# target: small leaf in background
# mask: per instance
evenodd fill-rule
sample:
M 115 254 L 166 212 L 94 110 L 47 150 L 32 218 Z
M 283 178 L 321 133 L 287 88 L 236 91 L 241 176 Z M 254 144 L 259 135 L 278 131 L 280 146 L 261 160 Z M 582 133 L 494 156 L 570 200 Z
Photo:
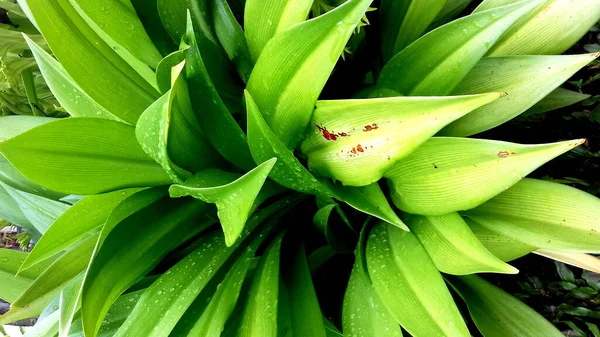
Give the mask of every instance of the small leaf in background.
M 369 235 L 367 243 L 366 256 L 368 271 L 376 291 L 393 318 L 414 337 L 443 336 L 466 337 L 470 336 L 468 329 L 445 284 L 435 265 L 415 235 L 383 223 L 379 223 L 374 227 Z
M 487 272 L 496 273 L 514 274 L 519 273 L 517 269 L 503 262 L 497 258 L 485 248 L 458 213 L 451 213 L 443 216 L 429 216 L 407 215 L 403 218 L 411 230 L 418 238 L 435 264 L 438 270 L 446 274 L 461 275 Z
M 563 251 L 598 253 L 600 245 L 600 215 L 595 211 L 600 205 L 600 199 L 584 192 L 568 186 L 540 180 L 524 179 L 509 189 L 475 209 L 464 213 L 479 224 L 493 231 L 518 241 L 540 248 Z
M 335 9 L 319 17 L 294 26 L 272 39 L 257 61 L 249 80 L 247 88 L 274 134 L 288 149 L 294 149 L 302 139 L 303 134 L 311 119 L 315 104 L 348 40 L 373 0 L 349 0 Z M 277 69 L 277 73 L 273 73 L 272 69 Z
M 416 96 L 437 96 L 450 94 L 453 90 L 508 28 L 517 20 L 538 6 L 542 0 L 528 1 L 465 17 L 452 22 L 427 34 L 397 54 L 386 64 L 381 73 L 376 86 L 393 90 L 403 95 Z M 407 68 L 411 69 L 410 73 L 405 73 Z
M 585 140 L 578 140 L 538 145 L 528 145 L 479 139 L 463 138 L 432 138 L 407 157 L 397 162 L 385 175 L 389 182 L 392 197 L 396 206 L 405 212 L 424 215 L 443 215 L 451 212 L 470 209 L 476 207 L 510 187 L 534 170 L 548 161 L 582 144 Z
M 325 206 L 319 209 L 313 218 L 313 222 L 316 227 L 324 236 L 329 246 L 337 252 L 344 253 L 352 252 L 357 236 L 344 213 L 336 202 Z
M 215 203 L 218 210 L 218 216 L 225 235 L 225 242 L 228 247 L 232 246 L 241 234 L 258 196 L 271 170 L 277 160 L 274 158 L 263 163 L 243 176 L 216 170 L 202 171 L 193 176 L 182 185 L 174 184 L 169 189 L 170 196 L 176 198 L 190 196 L 208 203 Z
M 585 100 L 591 97 L 591 95 L 581 93 L 561 88 L 557 88 L 522 114 L 523 117 L 529 116 L 558 109 L 572 105 Z
M 569 267 L 564 264 L 559 262 L 555 262 L 556 269 L 561 279 L 568 282 L 573 283 L 575 283 L 575 277 L 573 273 Z
M 579 70 L 598 57 L 598 54 L 585 54 L 581 55 L 541 56 L 516 56 L 483 58 L 456 88 L 452 94 L 471 94 L 494 91 L 506 92 L 508 95 L 492 103 L 482 107 L 444 128 L 439 134 L 447 136 L 468 136 L 479 133 L 497 126 L 515 117 L 524 112 L 550 93 Z
M 448 275 L 447 279 L 455 291 L 457 291 L 466 303 L 470 313 L 477 327 L 485 337 L 504 337 L 508 336 L 531 337 L 563 337 L 565 336 L 543 317 L 525 304 L 479 277 L 474 275 L 460 277 Z
M 0 144 L 0 151 L 18 171 L 34 182 L 51 189 L 69 194 L 79 194 L 83 195 L 99 193 L 130 187 L 163 185 L 171 182 L 164 170 L 143 152 L 135 137 L 135 129 L 125 124 L 110 120 L 90 118 L 68 118 L 45 124 L 40 126 Z M 63 137 L 67 133 L 69 137 Z

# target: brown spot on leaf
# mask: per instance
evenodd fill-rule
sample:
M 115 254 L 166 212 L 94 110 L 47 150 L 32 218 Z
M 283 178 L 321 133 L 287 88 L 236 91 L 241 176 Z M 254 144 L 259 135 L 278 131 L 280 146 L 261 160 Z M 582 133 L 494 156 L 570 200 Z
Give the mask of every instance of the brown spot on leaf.
M 363 132 L 367 132 L 375 130 L 379 128 L 377 124 L 375 123 L 374 123 L 370 125 L 366 125 L 363 130 Z
M 357 154 L 357 150 L 354 146 L 351 151 L 353 154 Z
M 330 132 L 323 126 L 315 125 L 320 132 L 322 133 L 323 137 L 327 140 L 334 141 L 337 139 L 337 135 L 335 135 L 335 133 Z
M 508 151 L 501 151 L 496 155 L 500 158 L 506 158 L 517 153 L 514 152 Z
M 364 152 L 364 150 L 360 144 L 358 144 L 356 148 L 358 152 Z

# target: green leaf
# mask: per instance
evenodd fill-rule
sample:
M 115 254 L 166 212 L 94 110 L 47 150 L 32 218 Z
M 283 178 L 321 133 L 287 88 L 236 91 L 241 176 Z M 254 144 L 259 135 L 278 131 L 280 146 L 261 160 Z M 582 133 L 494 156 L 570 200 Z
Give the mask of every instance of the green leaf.
M 524 256 L 536 250 L 536 247 L 532 246 L 526 244 L 500 234 L 489 229 L 468 218 L 465 218 L 466 223 L 468 224 L 471 231 L 476 235 L 478 239 L 485 247 L 490 252 L 501 260 L 507 262 L 511 261 Z
M 151 85 L 96 33 L 80 15 L 68 0 L 25 0 L 45 39 L 56 57 L 69 75 L 93 100 L 119 118 L 131 124 L 135 124 L 139 116 L 147 106 L 157 98 L 157 91 Z
M 342 322 L 344 332 L 346 337 L 402 337 L 401 329 L 383 303 L 370 281 L 369 276 L 365 274 L 365 267 L 358 265 L 361 261 L 357 260 L 351 274 L 345 294 L 343 303 Z
M 22 116 L 18 116 L 14 115 L 12 116 L 4 116 L 0 117 L 0 142 L 3 142 L 22 134 L 32 129 L 50 122 L 56 121 L 59 119 L 46 117 Z
M 346 203 L 350 206 L 364 213 L 378 218 L 404 230 L 409 230 L 406 226 L 400 219 L 391 207 L 378 183 L 374 183 L 370 185 L 361 187 L 355 187 L 339 186 L 327 181 L 323 180 L 330 193 L 337 199 Z
M 379 223 L 372 229 L 367 242 L 366 254 L 368 271 L 374 286 L 380 298 L 394 319 L 413 336 L 417 337 L 440 336 L 457 336 L 466 337 L 470 335 L 458 309 L 454 303 L 452 297 L 435 265 L 415 235 L 386 224 Z
M 120 48 L 148 66 L 155 69 L 161 59 L 161 55 L 154 45 L 147 33 L 134 8 L 129 0 L 98 0 L 94 1 L 78 0 L 70 1 L 76 10 L 88 23 L 96 33 L 103 37 L 104 40 L 119 53 L 123 52 Z
M 214 29 L 211 25 L 210 17 L 211 13 L 208 6 L 207 0 L 201 0 L 197 1 L 191 0 L 158 0 L 158 9 L 163 25 L 166 29 L 171 37 L 175 42 L 179 43 L 186 32 L 186 13 L 189 12 L 191 17 L 195 33 L 205 38 L 209 41 L 216 45 L 218 41 L 214 33 Z
M 157 67 L 156 72 L 156 80 L 159 90 L 162 94 L 166 94 L 171 89 L 172 83 L 172 68 L 178 65 L 186 59 L 186 49 L 181 49 L 171 53 L 161 60 Z
M 86 277 L 82 294 L 82 306 L 81 311 L 85 336 L 96 336 L 101 323 L 110 307 L 119 296 L 129 287 L 155 267 L 158 263 L 167 253 L 204 230 L 214 222 L 206 219 L 207 205 L 194 199 L 178 200 L 163 198 L 121 221 L 106 237 L 89 268 Z
M 278 320 L 282 319 L 281 316 L 283 311 L 289 318 L 289 329 L 288 334 L 295 337 L 305 336 L 318 337 L 325 337 L 326 333 L 319 304 L 313 284 L 307 260 L 304 246 L 300 245 L 295 251 L 290 252 L 291 255 L 287 265 L 282 265 L 282 286 L 284 289 L 287 298 L 283 304 L 280 294 L 279 304 Z M 278 324 L 279 331 L 285 327 Z
M 21 270 L 25 270 L 57 254 L 104 224 L 111 213 L 121 202 L 140 190 L 136 188 L 117 191 L 104 194 L 86 196 L 68 209 L 54 221 L 50 227 L 42 237 L 36 244 L 31 252 L 21 266 Z
M 217 91 L 216 84 L 211 78 L 209 69 L 216 65 L 209 63 L 205 63 L 205 55 L 200 53 L 199 44 L 189 22 L 188 29 L 183 41 L 189 46 L 186 55 L 186 74 L 190 89 L 195 94 L 191 96 L 192 105 L 196 111 L 202 111 L 202 116 L 197 115 L 198 121 L 207 139 L 221 155 L 234 165 L 246 171 L 252 169 L 255 165 L 249 150 L 246 136 L 233 117 Z
M 12 303 L 31 285 L 31 283 L 49 267 L 53 260 L 49 260 L 17 275 L 20 266 L 26 258 L 28 253 L 23 252 L 10 249 L 1 248 L 0 251 L 0 282 L 3 286 L 0 289 L 0 298 L 7 302 Z M 4 318 L 0 315 L 0 319 Z
M 156 24 L 161 21 L 158 9 L 158 1 L 134 0 L 130 0 L 132 5 L 135 9 L 139 18 L 143 24 L 144 28 L 151 39 L 153 43 L 163 56 L 167 55 L 176 50 L 177 47 L 162 24 Z
M 218 286 L 207 307 L 192 329 L 189 331 L 188 336 L 208 337 L 218 335 L 220 335 L 224 328 L 237 303 L 245 276 L 252 261 L 253 251 L 247 251 L 231 268 L 223 280 Z
M 310 120 L 317 100 L 347 42 L 369 6 L 373 0 L 350 0 L 335 9 L 319 17 L 294 26 L 273 38 L 264 50 L 257 62 L 249 80 L 247 90 L 251 93 L 266 121 L 276 135 L 288 148 L 293 149 L 299 143 Z M 258 24 L 265 26 L 265 22 L 252 19 Z M 262 4 L 273 3 L 256 0 Z M 277 69 L 277 73 L 273 74 L 273 69 Z
M 24 337 L 54 337 L 58 330 L 58 326 L 59 312 L 54 312 L 46 317 L 41 319 L 31 328 L 22 336 Z
M 392 197 L 396 206 L 405 212 L 424 215 L 442 215 L 452 212 L 470 209 L 476 207 L 510 187 L 541 165 L 583 143 L 585 140 L 578 140 L 538 145 L 528 145 L 479 139 L 461 138 L 445 138 L 432 138 L 409 156 L 399 161 L 385 176 L 389 181 Z
M 122 121 L 95 101 L 86 93 L 80 88 L 68 74 L 60 63 L 26 35 L 24 36 L 36 60 L 38 66 L 48 86 L 60 104 L 71 116 L 78 117 L 95 117 Z
M 60 292 L 58 327 L 58 337 L 67 337 L 74 317 L 79 307 L 79 303 L 83 278 L 83 274 L 80 275 L 71 280 L 64 289 Z
M 294 25 L 304 22 L 307 18 L 313 2 L 312 0 L 285 0 L 281 1 L 273 0 L 246 0 L 244 15 L 244 21 L 245 35 L 248 42 L 248 46 L 253 59 L 258 60 L 263 50 L 269 41 L 274 37 L 282 33 Z
M 0 155 L 0 181 L 8 185 L 24 192 L 41 196 L 53 200 L 57 200 L 65 197 L 65 194 L 52 191 L 46 188 L 32 182 L 26 178 L 13 167 L 4 156 Z M 6 119 L 6 118 L 0 119 L 0 123 Z M 42 117 L 32 117 L 38 119 L 42 119 Z
M 552 250 L 595 253 L 600 252 L 600 216 L 596 210 L 600 208 L 600 199 L 584 192 L 568 186 L 545 181 L 530 179 L 525 179 L 516 185 L 482 205 L 465 213 L 472 219 L 481 225 L 493 231 L 518 241 L 540 248 Z
M 344 253 L 351 252 L 354 248 L 354 246 L 357 236 L 355 232 L 344 213 L 336 202 L 334 202 L 319 209 L 315 214 L 313 218 L 313 223 L 318 230 L 323 234 L 328 244 L 335 252 Z M 312 270 L 313 265 L 309 262 Z
M 263 162 L 272 158 L 278 158 L 270 174 L 270 178 L 285 187 L 301 192 L 309 194 L 323 193 L 328 194 L 321 184 L 298 160 L 294 155 L 273 133 L 263 118 L 250 93 L 246 91 L 245 96 L 248 118 L 248 141 L 253 158 L 257 162 Z
M 311 122 L 311 127 L 307 137 L 302 144 L 301 148 L 308 158 L 308 166 L 312 172 L 341 181 L 344 185 L 357 186 L 364 186 L 378 181 L 393 164 L 408 155 L 445 126 L 472 111 L 501 97 L 501 92 L 482 95 L 457 97 L 400 97 L 376 99 L 319 101 Z
M 584 0 L 568 3 L 563 1 L 545 0 L 544 5 L 516 22 L 490 51 L 489 55 L 497 56 L 512 55 L 542 55 L 561 54 L 566 51 L 584 36 L 596 23 L 600 17 L 600 3 L 594 0 Z M 514 0 L 485 0 L 475 9 L 475 13 L 515 2 Z
M 170 180 L 165 171 L 143 152 L 135 138 L 134 128 L 125 124 L 110 120 L 89 118 L 69 118 L 42 125 L 0 144 L 0 150 L 10 163 L 26 177 L 34 182 L 51 189 L 69 194 L 94 194 L 128 187 L 149 186 L 168 184 Z
M 230 59 L 236 66 L 239 75 L 245 83 L 248 81 L 254 65 L 249 49 L 245 34 L 242 28 L 235 18 L 227 1 L 225 0 L 211 0 L 212 9 L 213 23 L 217 37 Z M 313 1 L 311 0 L 302 0 L 305 1 Z M 264 17 L 261 19 L 264 21 Z
M 28 234 L 31 235 L 32 239 L 37 240 L 41 237 L 41 233 L 33 226 L 14 199 L 7 191 L 4 187 L 8 185 L 6 185 L 0 182 L 0 219 L 7 221 L 14 225 L 21 227 L 27 230 Z
M 181 185 L 172 185 L 169 189 L 170 197 L 175 198 L 190 196 L 208 203 L 215 203 L 218 210 L 218 216 L 225 235 L 225 242 L 228 247 L 232 246 L 242 233 L 245 224 L 250 215 L 257 198 L 273 166 L 277 160 L 274 157 L 241 177 L 235 174 L 216 170 L 211 170 L 200 172 Z
M 420 37 L 426 30 L 446 4 L 447 0 L 435 0 L 431 1 L 423 0 L 411 0 L 403 1 L 383 0 L 380 11 L 381 29 L 381 41 L 383 57 L 385 61 L 389 60 L 395 55 Z
M 504 337 L 508 336 L 531 337 L 545 336 L 552 337 L 563 337 L 564 335 L 539 314 L 515 298 L 477 276 L 471 275 L 459 277 L 447 277 L 448 281 L 466 302 L 471 316 L 478 328 L 485 337 Z
M 143 113 L 136 126 L 135 133 L 138 141 L 145 152 L 163 167 L 174 182 L 181 183 L 190 177 L 191 173 L 216 166 L 221 159 L 203 136 L 192 107 L 185 78 L 182 72 L 185 63 L 181 63 L 173 68 L 172 79 L 172 89 L 156 101 Z
M 413 96 L 449 95 L 453 90 L 510 26 L 521 17 L 540 5 L 542 0 L 534 0 L 508 6 L 464 17 L 441 27 L 427 34 L 394 56 L 385 66 L 381 72 L 377 85 L 383 88 L 391 89 L 403 95 Z M 410 73 L 406 73 L 406 68 L 410 68 Z
M 47 231 L 51 224 L 66 211 L 70 208 L 70 205 L 60 202 L 52 200 L 32 194 L 20 191 L 0 182 L 0 186 L 11 196 L 24 215 L 37 231 L 43 234 Z
M 591 97 L 591 95 L 581 93 L 565 89 L 559 87 L 557 88 L 549 94 L 522 114 L 522 116 L 529 116 L 546 112 L 569 106 L 577 103 Z
M 517 274 L 518 270 L 502 261 L 489 252 L 473 233 L 463 219 L 456 212 L 441 216 L 430 216 L 406 215 L 405 221 L 411 230 L 418 238 L 435 264 L 438 270 L 446 274 L 461 275 L 479 273 L 494 273 Z
M 523 113 L 550 93 L 600 54 L 584 54 L 582 55 L 547 56 L 515 56 L 483 58 L 456 88 L 454 94 L 462 95 L 496 91 L 508 92 L 507 96 L 478 109 L 441 130 L 440 135 L 451 136 L 469 136 L 495 127 Z
M 240 327 L 237 333 L 239 337 L 277 337 L 277 315 L 279 283 L 280 254 L 282 239 L 282 235 L 279 235 L 269 246 L 260 259 L 254 275 L 242 316 Z
M 463 10 L 465 10 L 472 1 L 473 0 L 448 0 L 442 9 L 432 23 L 428 29 L 432 30 L 450 21 L 455 19 Z

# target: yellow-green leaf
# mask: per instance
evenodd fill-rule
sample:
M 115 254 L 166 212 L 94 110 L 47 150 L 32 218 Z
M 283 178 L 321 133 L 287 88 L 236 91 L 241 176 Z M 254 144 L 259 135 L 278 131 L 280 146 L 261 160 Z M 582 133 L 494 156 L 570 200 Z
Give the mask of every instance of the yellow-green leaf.
M 507 262 L 511 261 L 524 256 L 536 250 L 536 247 L 532 246 L 526 244 L 500 234 L 489 229 L 468 218 L 464 218 L 465 222 L 469 225 L 470 230 L 476 235 L 478 239 L 485 247 L 489 251 L 501 260 Z

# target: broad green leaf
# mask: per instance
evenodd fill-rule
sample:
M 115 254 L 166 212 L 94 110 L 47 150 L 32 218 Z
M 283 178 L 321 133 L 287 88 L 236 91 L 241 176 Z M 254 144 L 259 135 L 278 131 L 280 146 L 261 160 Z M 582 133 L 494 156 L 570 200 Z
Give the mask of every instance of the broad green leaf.
M 37 231 L 43 234 L 47 231 L 51 224 L 66 211 L 70 208 L 70 205 L 18 190 L 0 182 L 0 186 L 11 196 L 24 215 Z
M 515 56 L 483 58 L 456 88 L 453 94 L 463 95 L 495 91 L 502 91 L 507 93 L 508 95 L 486 106 L 480 108 L 446 127 L 441 131 L 439 135 L 452 136 L 469 136 L 495 127 L 515 117 L 524 112 L 546 96 L 583 67 L 596 58 L 600 54 L 585 54 L 581 55 L 547 56 Z
M 200 54 L 199 44 L 189 22 L 188 29 L 183 41 L 189 46 L 186 53 L 186 74 L 190 89 L 194 93 L 191 97 L 192 105 L 196 111 L 202 111 L 202 115 L 197 115 L 199 123 L 207 139 L 219 153 L 231 163 L 246 171 L 252 169 L 255 165 L 249 150 L 246 136 L 233 117 L 218 92 L 209 72 L 210 67 L 215 66 L 205 62 L 205 56 Z
M 32 40 L 28 36 L 24 36 L 36 60 L 38 66 L 48 86 L 60 104 L 71 116 L 78 117 L 95 117 L 122 121 L 95 101 L 77 85 L 67 73 L 61 64 Z
M 568 252 L 556 251 L 548 250 L 544 249 L 541 249 L 534 251 L 535 254 L 557 261 L 577 267 L 595 273 L 600 273 L 600 259 L 594 256 L 589 254 Z
M 211 15 L 208 4 L 208 0 L 158 0 L 158 11 L 163 24 L 171 37 L 178 44 L 186 32 L 186 13 L 189 12 L 193 25 L 194 31 L 216 45 L 218 42 L 214 32 L 214 28 L 211 26 L 212 22 L 210 19 Z
M 0 181 L 8 185 L 24 192 L 41 196 L 49 199 L 56 200 L 63 198 L 65 194 L 52 191 L 46 188 L 32 182 L 26 178 L 13 167 L 4 156 L 0 155 Z M 33 117 L 40 120 L 43 117 Z
M 351 337 L 402 337 L 402 333 L 400 328 L 383 303 L 370 281 L 369 277 L 365 273 L 364 267 L 357 265 L 363 261 L 356 261 L 356 265 L 353 269 L 348 283 L 343 302 L 342 321 L 344 336 Z
M 455 19 L 463 10 L 465 10 L 472 1 L 473 0 L 448 0 L 444 6 L 440 11 L 428 29 L 434 29 L 450 21 Z
M 479 277 L 474 275 L 458 277 L 446 277 L 451 285 L 465 301 L 468 307 L 470 314 L 478 328 L 485 337 L 504 337 L 508 336 L 531 337 L 545 336 L 550 337 L 563 337 L 564 335 L 542 316 L 517 299 Z
M 84 283 L 82 295 L 82 306 L 81 310 L 83 325 L 86 336 L 96 336 L 101 323 L 112 304 L 126 289 L 155 267 L 158 263 L 167 253 L 204 230 L 214 222 L 205 217 L 208 205 L 194 199 L 178 200 L 163 198 L 153 203 L 149 206 L 129 216 L 119 223 L 114 228 L 105 238 L 88 270 Z
M 191 330 L 189 331 L 188 336 L 211 337 L 211 336 L 220 335 L 224 328 L 226 323 L 233 311 L 238 300 L 243 282 L 251 262 L 252 262 L 253 251 L 247 251 L 231 268 L 222 282 L 218 285 L 217 289 L 204 312 Z
M 314 0 L 246 0 L 244 12 L 244 21 L 245 35 L 248 42 L 248 46 L 253 59 L 258 60 L 263 50 L 269 41 L 274 37 L 282 33 L 294 25 L 304 22 L 307 18 Z
M 517 274 L 518 270 L 502 261 L 489 252 L 473 233 L 463 219 L 456 212 L 440 216 L 430 216 L 406 215 L 405 221 L 427 251 L 439 271 L 447 274 L 462 275 L 488 272 L 494 273 Z
M 251 57 L 247 41 L 242 28 L 235 18 L 227 1 L 225 0 L 211 0 L 213 23 L 217 37 L 230 59 L 236 66 L 238 73 L 244 82 L 247 82 L 253 69 L 254 63 Z M 261 19 L 264 21 L 264 17 Z
M 0 150 L 10 163 L 26 177 L 36 183 L 59 192 L 82 195 L 100 193 L 128 187 L 149 186 L 168 184 L 170 179 L 164 170 L 143 152 L 136 140 L 134 128 L 125 124 L 110 120 L 90 118 L 67 118 L 42 125 L 0 144 Z
M 76 10 L 68 0 L 25 0 L 41 32 L 54 54 L 71 78 L 96 102 L 119 118 L 133 125 L 145 108 L 157 98 L 157 91 L 92 29 Z
M 378 181 L 393 164 L 408 155 L 445 126 L 472 111 L 501 97 L 501 92 L 481 95 L 457 97 L 399 97 L 376 99 L 319 101 L 312 119 L 310 130 L 301 147 L 303 153 L 307 155 L 310 170 L 320 175 L 336 179 L 349 186 L 364 186 Z
M 366 256 L 368 271 L 373 284 L 380 298 L 393 318 L 414 337 L 445 336 L 451 337 L 456 336 L 466 337 L 470 335 L 458 309 L 454 303 L 452 297 L 435 265 L 415 235 L 383 223 L 379 223 L 372 229 L 367 242 Z
M 424 215 L 442 215 L 452 212 L 474 208 L 512 186 L 528 174 L 548 161 L 582 144 L 585 140 L 577 140 L 541 145 L 528 145 L 479 139 L 461 138 L 442 138 L 431 139 L 406 158 L 399 161 L 385 176 L 389 181 L 392 197 L 396 206 L 405 212 Z
M 159 90 L 162 94 L 166 94 L 171 88 L 172 84 L 172 68 L 175 67 L 185 60 L 186 56 L 186 49 L 181 49 L 171 53 L 161 60 L 157 67 L 156 72 L 156 80 Z
M 466 223 L 468 224 L 471 231 L 476 235 L 478 239 L 485 247 L 490 252 L 501 260 L 507 262 L 511 261 L 524 256 L 536 250 L 536 247 L 531 246 L 521 242 L 497 233 L 487 228 L 468 218 L 465 218 Z
M 276 136 L 269 127 L 263 118 L 251 95 L 246 90 L 245 97 L 248 117 L 248 141 L 254 161 L 261 163 L 272 158 L 278 159 L 270 173 L 270 178 L 285 187 L 301 192 L 309 194 L 323 193 L 328 194 L 321 184 L 298 160 L 294 155 Z
M 304 246 L 302 244 L 292 252 L 287 264 L 282 264 L 282 278 L 283 286 L 286 290 L 287 300 L 283 304 L 279 298 L 279 305 L 278 320 L 280 319 L 281 311 L 285 311 L 289 318 L 290 329 L 288 333 L 292 336 L 297 337 L 303 336 L 320 337 L 325 337 L 326 333 L 319 304 L 313 284 L 307 260 Z M 277 325 L 281 333 L 282 326 Z
M 381 72 L 377 85 L 384 88 L 391 89 L 403 95 L 414 96 L 437 96 L 450 94 L 453 90 L 510 26 L 521 17 L 540 5 L 542 0 L 533 0 L 472 15 L 459 19 L 441 27 L 427 34 L 394 56 L 385 66 Z M 407 68 L 410 72 L 406 73 Z
M 24 252 L 2 248 L 0 251 L 0 283 L 2 286 L 0 289 L 0 298 L 7 302 L 12 303 L 21 295 L 42 272 L 48 268 L 53 261 L 47 261 L 17 275 L 20 266 L 26 258 L 28 254 Z
M 303 134 L 311 119 L 315 104 L 336 63 L 352 33 L 373 0 L 349 0 L 335 9 L 321 16 L 297 25 L 274 37 L 267 45 L 257 62 L 249 80 L 247 88 L 274 134 L 290 149 L 294 149 L 302 138 Z M 265 25 L 264 21 L 257 24 Z M 272 69 L 278 69 L 275 74 Z
M 566 51 L 583 37 L 600 18 L 600 2 L 593 0 L 566 1 L 544 0 L 544 6 L 517 21 L 490 51 L 489 55 L 497 56 L 512 55 L 542 55 L 561 54 Z M 513 0 L 486 0 L 475 9 L 474 13 L 516 2 Z
M 381 29 L 381 42 L 384 61 L 388 61 L 395 55 L 420 37 L 426 30 L 449 0 L 404 0 L 400 1 L 390 0 L 383 0 L 380 11 Z
M 74 317 L 79 307 L 79 303 L 83 278 L 83 274 L 80 275 L 71 280 L 64 289 L 60 292 L 58 327 L 58 337 L 67 337 Z
M 581 93 L 565 89 L 559 87 L 546 96 L 541 100 L 522 114 L 522 116 L 529 116 L 558 109 L 572 105 L 591 97 L 591 95 Z
M 195 172 L 215 166 L 220 160 L 218 155 L 203 136 L 192 107 L 185 78 L 183 74 L 184 62 L 173 68 L 172 89 L 156 101 L 142 114 L 136 126 L 135 133 L 138 141 L 145 152 L 163 167 L 174 182 L 181 183 L 191 176 L 191 172 Z
M 323 181 L 329 192 L 337 199 L 346 203 L 350 206 L 364 213 L 378 218 L 404 230 L 409 230 L 406 226 L 400 219 L 394 211 L 387 200 L 380 186 L 376 183 L 361 187 L 338 186 L 328 181 Z
M 20 270 L 25 270 L 57 254 L 104 224 L 111 213 L 121 202 L 141 189 L 134 188 L 112 192 L 104 194 L 87 196 L 73 205 L 55 220 L 46 232 L 36 244 L 31 252 L 23 263 Z
M 217 204 L 218 216 L 225 235 L 226 246 L 232 246 L 242 233 L 245 224 L 251 213 L 255 201 L 276 161 L 274 157 L 241 177 L 233 174 L 234 178 L 226 172 L 215 170 L 200 172 L 182 184 L 172 185 L 169 189 L 170 196 L 176 198 L 190 196 L 205 202 Z M 221 184 L 219 180 L 224 180 L 225 184 Z
M 246 302 L 237 336 L 242 337 L 277 337 L 277 314 L 279 282 L 280 254 L 282 239 L 282 234 L 271 243 L 260 259 L 253 278 L 247 301 Z
M 129 0 L 97 0 L 93 1 L 83 0 L 71 0 L 71 2 L 80 15 L 85 18 L 88 23 L 107 43 L 120 53 L 119 47 L 124 49 L 134 57 L 155 70 L 162 57 L 152 42 L 140 20 L 134 8 Z
M 134 8 L 147 33 L 156 47 L 164 57 L 177 49 L 176 45 L 169 35 L 165 28 L 162 24 L 156 24 L 162 21 L 161 20 L 158 9 L 158 1 L 136 0 L 130 0 L 132 5 Z
M 595 253 L 600 252 L 600 215 L 597 211 L 600 206 L 600 199 L 584 192 L 568 186 L 545 181 L 530 179 L 525 179 L 516 185 L 482 205 L 465 213 L 479 224 L 493 231 L 513 239 L 538 248 L 563 251 Z
M 0 324 L 11 322 L 40 315 L 42 311 L 60 292 L 68 283 L 85 269 L 89 262 L 97 236 L 97 235 L 88 238 L 80 242 L 58 258 L 33 281 L 29 287 L 12 303 L 11 310 L 0 318 Z

